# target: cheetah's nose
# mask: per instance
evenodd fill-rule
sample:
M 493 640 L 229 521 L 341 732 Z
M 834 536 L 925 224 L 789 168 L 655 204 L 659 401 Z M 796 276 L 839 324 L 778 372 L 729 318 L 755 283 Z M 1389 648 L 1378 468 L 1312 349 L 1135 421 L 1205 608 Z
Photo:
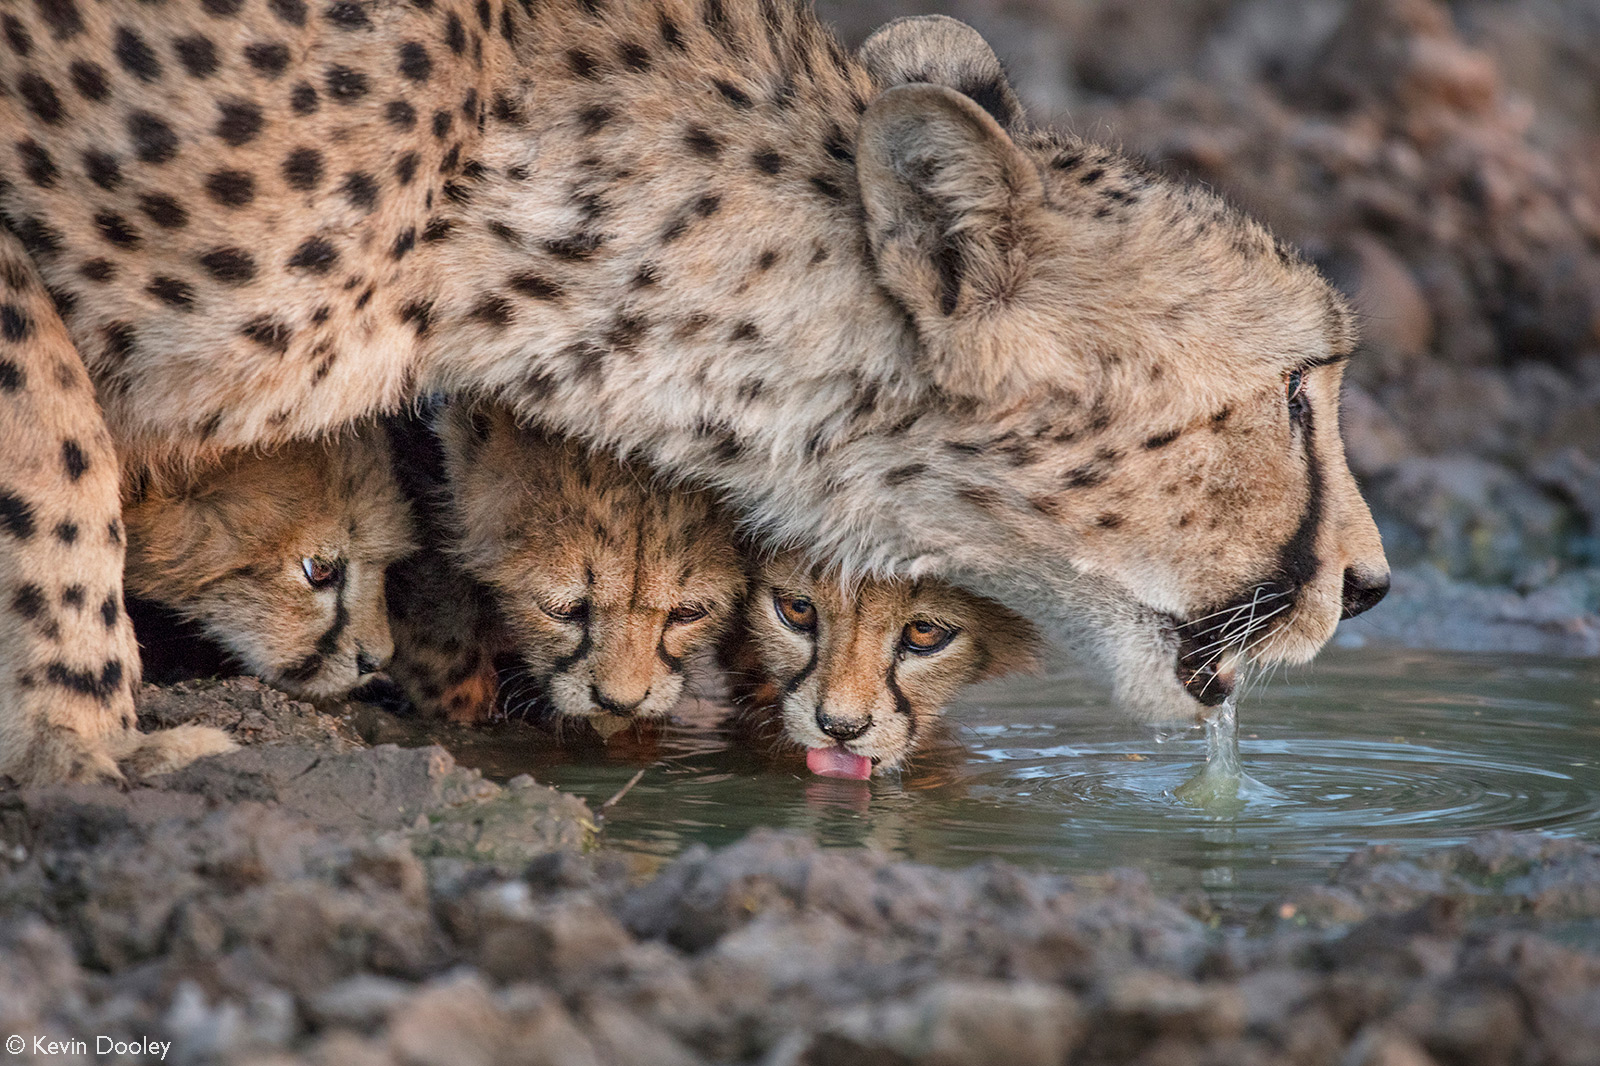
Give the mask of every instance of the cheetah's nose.
M 871 727 L 872 721 L 870 714 L 858 720 L 828 714 L 823 708 L 819 707 L 814 716 L 819 728 L 826 734 L 841 742 L 852 740 L 862 736 Z
M 1345 571 L 1343 589 L 1341 618 L 1346 619 L 1352 618 L 1376 606 L 1385 596 L 1390 588 L 1390 575 L 1386 572 L 1380 575 L 1372 576 L 1361 574 L 1352 568 Z
M 597 685 L 591 684 L 591 697 L 594 703 L 608 713 L 619 716 L 627 716 L 633 713 L 649 696 L 648 690 L 636 700 L 630 702 L 626 702 L 614 699 L 601 692 Z

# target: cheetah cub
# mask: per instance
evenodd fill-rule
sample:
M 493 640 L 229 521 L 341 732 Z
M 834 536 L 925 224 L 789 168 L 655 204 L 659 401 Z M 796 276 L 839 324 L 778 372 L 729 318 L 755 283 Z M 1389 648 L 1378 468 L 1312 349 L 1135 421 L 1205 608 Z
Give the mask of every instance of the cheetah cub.
M 783 553 L 756 567 L 741 622 L 725 659 L 735 676 L 740 698 L 755 712 L 777 711 L 788 739 L 806 748 L 808 768 L 820 775 L 864 779 L 874 772 L 899 768 L 918 747 L 948 702 L 963 685 L 1034 666 L 1040 642 L 1032 624 L 1000 605 L 938 580 L 869 580 L 848 586 L 809 565 L 796 553 Z
M 297 442 L 269 452 L 237 452 L 193 475 L 148 480 L 123 492 L 128 544 L 125 581 L 129 592 L 192 620 L 251 672 L 294 695 L 310 698 L 340 697 L 383 666 L 392 652 L 383 581 L 387 564 L 411 550 L 411 514 L 395 480 L 383 437 L 368 423 L 360 435 L 348 433 L 330 442 Z
M 587 719 L 603 737 L 627 722 L 664 717 L 680 699 L 690 658 L 720 638 L 743 593 L 744 576 L 730 521 L 705 492 L 665 486 L 644 468 L 518 423 L 504 408 L 447 404 L 434 421 L 444 454 L 448 520 L 455 538 L 449 553 L 489 594 L 477 640 L 461 639 L 459 620 L 472 614 L 470 590 L 462 588 L 452 602 L 396 623 L 399 645 L 393 674 L 420 708 L 434 707 L 457 720 L 482 720 L 492 712 L 492 701 L 455 699 L 463 692 L 484 694 L 484 666 L 494 652 L 510 652 L 518 662 L 518 689 L 531 690 L 537 711 L 563 719 Z

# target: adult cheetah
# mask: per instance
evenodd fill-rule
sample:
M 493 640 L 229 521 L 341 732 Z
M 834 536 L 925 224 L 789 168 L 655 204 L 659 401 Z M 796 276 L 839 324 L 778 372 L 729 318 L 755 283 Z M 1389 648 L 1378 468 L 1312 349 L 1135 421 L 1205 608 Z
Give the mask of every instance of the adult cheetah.
M 1311 266 L 1211 195 L 1157 178 L 1104 149 L 1026 125 L 984 45 L 943 22 L 896 24 L 858 59 L 792 0 L 17 0 L 0 11 L 0 284 L 0 771 L 25 781 L 115 774 L 113 737 L 132 725 L 136 655 L 126 618 L 60 606 L 60 589 L 83 584 L 94 602 L 121 594 L 118 463 L 159 465 L 324 432 L 427 391 L 489 395 L 524 415 L 716 488 L 772 544 L 803 545 L 852 574 L 946 577 L 1025 612 L 1105 663 L 1122 699 L 1144 715 L 1184 718 L 1222 695 L 1240 658 L 1303 659 L 1388 586 L 1379 538 L 1344 461 L 1336 421 L 1341 364 L 1354 344 L 1347 308 Z

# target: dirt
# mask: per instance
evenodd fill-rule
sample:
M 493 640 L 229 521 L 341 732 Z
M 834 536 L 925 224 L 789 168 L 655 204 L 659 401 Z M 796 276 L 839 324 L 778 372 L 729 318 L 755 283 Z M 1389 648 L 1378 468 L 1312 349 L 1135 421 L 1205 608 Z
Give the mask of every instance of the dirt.
M 356 705 L 312 708 L 247 679 L 188 683 L 145 693 L 150 722 L 206 722 L 231 730 L 245 748 L 127 788 L 76 787 L 0 792 L 0 1034 L 24 1037 L 19 1062 L 108 1061 L 361 1064 L 789 1064 L 1326 1063 L 1340 1066 L 1600 1062 L 1600 847 L 1524 834 L 1494 834 L 1457 849 L 1356 854 L 1328 885 L 1305 889 L 1242 922 L 1155 893 L 1136 871 L 1066 879 L 992 862 L 953 872 L 899 862 L 867 849 L 823 849 L 799 835 L 758 833 L 717 852 L 696 846 L 651 876 L 606 848 L 603 824 L 583 803 L 522 777 L 497 786 L 434 747 L 365 746 Z M 93 1056 L 96 1039 L 135 1053 Z

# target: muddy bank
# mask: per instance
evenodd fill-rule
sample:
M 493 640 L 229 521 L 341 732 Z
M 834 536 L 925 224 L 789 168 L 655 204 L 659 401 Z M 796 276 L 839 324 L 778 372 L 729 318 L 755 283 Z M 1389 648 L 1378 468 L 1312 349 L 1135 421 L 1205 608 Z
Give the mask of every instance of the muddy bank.
M 21 1061 L 74 1061 L 33 1052 L 35 1039 L 170 1042 L 166 1062 L 380 1064 L 759 1062 L 763 1064 L 1165 1062 L 1370 1064 L 1600 1062 L 1600 848 L 1528 835 L 1494 835 L 1457 850 L 1355 855 L 1332 880 L 1250 915 L 1213 915 L 1202 902 L 1163 899 L 1132 871 L 1069 879 L 989 863 L 955 873 L 892 861 L 870 850 L 825 850 L 798 836 L 759 833 L 718 852 L 696 847 L 650 877 L 604 847 L 604 828 L 583 804 L 522 778 L 500 787 L 458 767 L 442 749 L 364 748 L 350 723 L 243 680 L 194 683 L 147 695 L 153 718 L 223 724 L 251 746 L 128 790 L 79 787 L 0 793 L 0 1030 L 26 1039 Z

